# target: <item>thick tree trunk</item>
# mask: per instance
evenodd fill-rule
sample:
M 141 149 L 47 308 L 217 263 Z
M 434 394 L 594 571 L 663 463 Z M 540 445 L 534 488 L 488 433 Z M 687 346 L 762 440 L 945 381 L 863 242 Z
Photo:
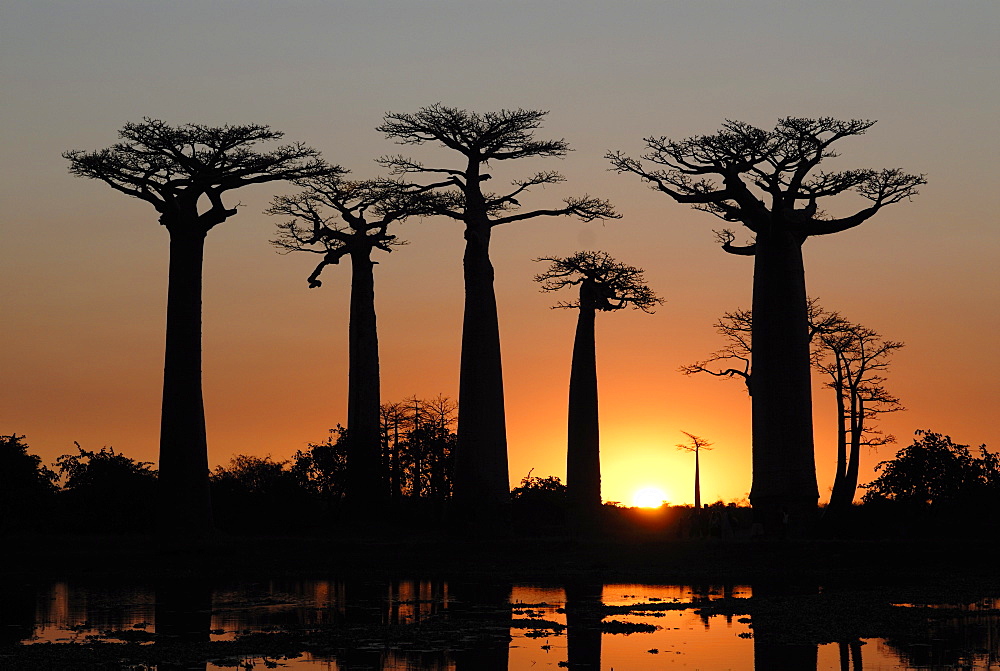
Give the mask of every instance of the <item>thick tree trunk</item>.
M 588 292 L 588 285 L 585 281 L 580 288 L 580 304 L 572 357 L 569 391 L 567 465 L 567 495 L 574 512 L 585 514 L 599 509 L 601 502 L 601 473 L 600 469 L 598 395 L 595 343 L 595 310 Z
M 489 256 L 490 226 L 467 224 L 464 263 L 465 297 L 460 373 L 458 439 L 455 467 L 454 500 L 457 514 L 466 523 L 485 531 L 498 531 L 497 527 L 491 525 L 505 520 L 508 514 L 509 484 L 504 399 L 498 319 L 494 287 L 494 272 Z
M 758 235 L 756 245 L 753 296 L 752 340 L 753 344 L 752 407 L 753 481 L 750 497 L 757 518 L 768 534 L 782 534 L 786 529 L 794 532 L 810 526 L 815 515 L 818 496 L 813 441 L 807 303 L 800 239 L 786 232 L 771 230 Z
M 360 507 L 383 506 L 388 498 L 388 485 L 381 452 L 380 415 L 380 385 L 379 354 L 374 292 L 373 263 L 370 258 L 370 249 L 351 252 L 352 274 L 349 329 L 348 450 L 346 496 L 350 505 Z
M 163 390 L 159 455 L 159 532 L 167 540 L 200 538 L 207 535 L 212 527 L 212 521 L 206 429 L 201 376 L 202 344 L 201 339 L 202 275 L 205 232 L 174 227 L 170 231 L 170 247 Z

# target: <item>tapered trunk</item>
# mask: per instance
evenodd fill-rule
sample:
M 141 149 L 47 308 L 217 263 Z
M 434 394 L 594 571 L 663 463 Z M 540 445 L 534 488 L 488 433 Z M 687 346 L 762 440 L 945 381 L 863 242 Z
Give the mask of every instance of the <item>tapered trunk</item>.
M 600 508 L 601 502 L 601 475 L 600 470 L 598 396 L 595 343 L 595 310 L 588 292 L 594 289 L 585 281 L 580 288 L 580 304 L 572 357 L 569 391 L 567 463 L 567 495 L 574 510 L 579 513 L 592 512 Z
M 752 405 L 753 481 L 750 497 L 758 521 L 762 523 L 766 533 L 781 533 L 787 528 L 798 530 L 809 526 L 814 518 L 818 496 L 813 443 L 807 304 L 800 238 L 781 230 L 761 231 L 757 238 L 754 269 L 752 338 L 753 346 Z
M 700 451 L 696 446 L 695 451 L 695 461 L 696 459 L 695 467 L 695 484 L 694 489 L 695 509 L 701 509 L 700 478 Z
M 370 258 L 370 248 L 351 252 L 352 274 L 349 331 L 348 448 L 346 495 L 350 505 L 364 507 L 384 505 L 388 498 L 388 485 L 381 453 L 380 416 L 380 388 L 379 355 L 374 293 L 373 263 Z
M 489 256 L 490 228 L 488 224 L 467 223 L 464 263 L 465 297 L 460 373 L 458 439 L 455 468 L 454 499 L 457 514 L 467 523 L 484 531 L 496 531 L 488 527 L 491 523 L 502 522 L 508 514 L 509 484 L 504 399 L 498 319 L 494 287 L 494 272 Z
M 165 539 L 191 539 L 206 536 L 212 528 L 212 520 L 205 416 L 202 389 L 202 354 L 201 327 L 203 259 L 205 232 L 175 226 L 170 229 L 170 246 L 163 390 L 159 454 L 159 483 L 158 530 Z

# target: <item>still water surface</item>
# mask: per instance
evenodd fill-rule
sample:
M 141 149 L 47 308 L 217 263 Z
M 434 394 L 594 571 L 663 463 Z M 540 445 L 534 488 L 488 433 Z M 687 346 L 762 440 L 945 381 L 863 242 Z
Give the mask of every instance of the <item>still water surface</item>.
M 243 669 L 430 671 L 553 669 L 640 671 L 659 669 L 715 670 L 787 669 L 871 671 L 905 669 L 1000 669 L 1000 620 L 993 614 L 938 623 L 918 641 L 855 640 L 819 645 L 787 645 L 773 641 L 745 615 L 707 615 L 694 608 L 676 609 L 680 604 L 752 595 L 749 585 L 576 584 L 568 585 L 506 584 L 488 585 L 438 581 L 400 580 L 349 583 L 335 580 L 276 580 L 228 585 L 191 583 L 114 585 L 59 582 L 16 590 L 3 606 L 3 642 L 86 642 L 96 636 L 106 641 L 152 639 L 147 634 L 167 635 L 189 642 L 234 640 L 243 633 L 284 631 L 313 632 L 352 626 L 366 632 L 353 643 L 291 657 L 244 656 L 239 661 Z M 419 638 L 384 636 L 385 631 L 410 631 L 417 622 L 434 633 L 438 623 L 451 622 L 449 635 L 433 633 Z M 233 658 L 181 667 L 201 669 L 233 668 Z M 1000 604 L 994 600 L 978 606 L 996 609 Z

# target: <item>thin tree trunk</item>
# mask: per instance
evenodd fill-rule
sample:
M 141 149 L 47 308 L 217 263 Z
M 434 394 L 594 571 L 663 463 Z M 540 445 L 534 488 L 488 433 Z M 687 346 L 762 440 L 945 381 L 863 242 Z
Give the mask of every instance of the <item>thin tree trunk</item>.
M 203 537 L 211 531 L 212 521 L 206 429 L 201 376 L 202 345 L 201 340 L 202 281 L 205 232 L 182 230 L 179 226 L 170 228 L 170 246 L 163 390 L 159 454 L 159 532 L 167 538 L 172 539 Z
M 585 281 L 580 286 L 580 304 L 572 357 L 569 391 L 568 414 L 567 477 L 567 495 L 571 505 L 576 512 L 592 512 L 601 506 L 601 482 L 599 440 L 599 413 L 595 342 L 595 311 L 590 294 L 594 289 Z
M 494 285 L 494 270 L 489 258 L 490 226 L 467 224 L 464 263 L 465 297 L 460 374 L 458 440 L 455 469 L 454 494 L 455 509 L 465 522 L 486 530 L 485 525 L 506 520 L 509 495 L 509 482 L 503 385 L 499 330 Z
M 699 511 L 702 507 L 701 503 L 700 484 L 700 460 L 699 455 L 700 451 L 696 445 L 695 450 L 696 469 L 695 467 L 695 486 L 694 490 L 695 504 L 695 509 Z
M 861 440 L 864 429 L 864 406 L 853 383 L 848 387 L 850 398 L 849 408 L 845 410 L 845 417 L 848 421 L 850 427 L 845 430 L 845 442 L 849 442 L 849 451 L 843 477 L 839 481 L 839 486 L 835 486 L 830 506 L 835 511 L 841 511 L 849 509 L 853 502 L 858 484 Z
M 392 479 L 391 488 L 393 501 L 397 502 L 402 499 L 403 482 L 404 478 L 401 471 L 399 440 L 399 421 L 398 414 L 394 414 L 393 421 L 393 433 L 391 457 L 391 475 Z
M 842 365 L 839 354 L 834 354 L 837 358 L 836 364 L 838 368 L 835 381 L 836 404 L 838 415 L 837 440 L 837 467 L 830 499 L 828 506 L 828 512 L 835 512 L 843 508 L 843 499 L 848 467 L 848 432 L 847 423 L 851 421 L 851 417 L 848 413 L 844 400 L 845 386 L 841 369 Z
M 380 426 L 380 387 L 379 356 L 374 293 L 373 263 L 370 258 L 370 249 L 351 252 L 352 274 L 349 331 L 348 452 L 346 487 L 347 501 L 353 505 L 368 506 L 384 504 L 388 497 L 388 485 L 382 464 Z
M 786 527 L 796 530 L 810 525 L 814 518 L 818 498 L 813 441 L 807 303 L 800 240 L 787 232 L 770 230 L 757 235 L 753 292 L 753 366 L 752 385 L 753 481 L 750 497 L 758 521 L 762 523 L 766 533 L 782 533 Z
M 864 401 L 857 397 L 852 403 L 852 412 L 855 418 L 852 424 L 850 440 L 850 453 L 844 483 L 844 507 L 849 508 L 853 503 L 858 483 L 860 460 L 860 452 L 864 430 Z M 857 396 L 857 392 L 852 390 L 853 395 Z

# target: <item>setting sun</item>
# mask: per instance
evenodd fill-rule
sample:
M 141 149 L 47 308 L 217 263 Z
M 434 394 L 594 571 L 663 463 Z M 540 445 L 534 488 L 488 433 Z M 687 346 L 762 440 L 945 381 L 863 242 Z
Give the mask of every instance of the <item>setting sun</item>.
M 633 496 L 632 505 L 636 507 L 653 508 L 659 507 L 666 501 L 667 495 L 662 489 L 655 487 L 646 487 L 636 491 Z

